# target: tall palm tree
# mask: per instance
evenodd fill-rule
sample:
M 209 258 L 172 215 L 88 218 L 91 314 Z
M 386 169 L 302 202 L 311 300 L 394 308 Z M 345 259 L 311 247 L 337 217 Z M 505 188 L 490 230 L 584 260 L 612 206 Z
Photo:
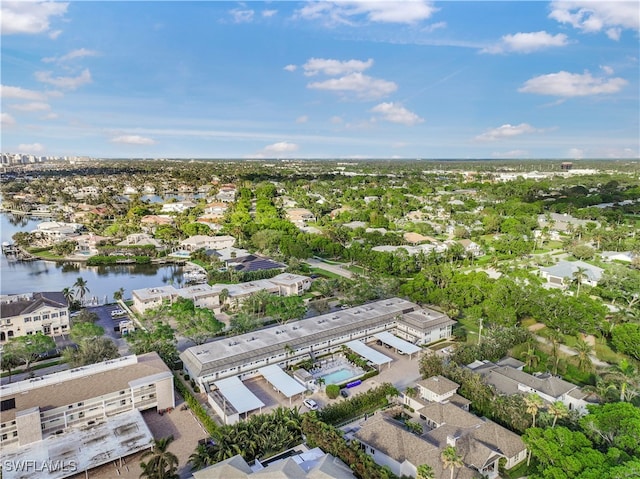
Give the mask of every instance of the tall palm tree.
M 464 464 L 460 455 L 458 455 L 457 451 L 454 446 L 447 446 L 441 453 L 441 460 L 443 464 L 444 469 L 450 468 L 450 479 L 453 479 L 453 473 L 455 468 L 461 468 Z
M 556 401 L 548 406 L 548 412 L 553 418 L 552 428 L 554 428 L 558 419 L 568 416 L 569 411 L 566 405 L 560 401 Z
M 578 352 L 577 356 L 578 368 L 582 371 L 587 371 L 593 369 L 593 362 L 591 358 L 591 354 L 593 351 L 593 346 L 579 337 L 574 348 Z
M 143 471 L 139 477 L 150 479 L 179 479 L 179 475 L 177 469 L 179 462 L 178 458 L 172 453 L 168 451 L 168 447 L 174 439 L 173 435 L 167 437 L 158 439 L 152 441 L 152 448 L 146 451 L 141 455 L 141 459 L 149 457 L 148 462 L 141 462 L 140 465 Z
M 432 467 L 426 464 L 422 464 L 417 467 L 417 472 L 416 479 L 435 479 L 435 473 Z
M 532 369 L 536 367 L 539 361 L 539 358 L 536 352 L 535 346 L 532 341 L 527 343 L 527 349 L 525 353 L 524 360 L 525 364 L 527 368 Z
M 559 351 L 559 347 L 561 340 L 561 335 L 559 330 L 555 330 L 551 329 L 548 334 L 548 338 L 551 343 L 552 348 L 553 370 L 554 375 L 557 375 L 559 363 L 560 359 Z
M 543 404 L 543 400 L 537 393 L 531 393 L 524 397 L 524 401 L 526 406 L 526 412 L 532 416 L 532 427 L 535 427 L 537 413 Z
M 577 286 L 576 297 L 580 295 L 580 289 L 581 285 L 586 278 L 587 280 L 587 269 L 583 267 L 577 267 L 576 271 L 573 272 L 572 277 Z
M 78 295 L 81 302 L 83 301 L 85 295 L 90 292 L 89 288 L 87 286 L 87 282 L 82 277 L 78 277 L 76 281 L 73 286 L 75 290 L 77 290 Z

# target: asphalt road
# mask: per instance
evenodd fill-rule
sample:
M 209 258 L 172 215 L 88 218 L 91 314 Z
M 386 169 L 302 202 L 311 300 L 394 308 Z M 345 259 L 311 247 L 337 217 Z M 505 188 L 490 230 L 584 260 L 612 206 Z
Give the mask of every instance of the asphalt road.
M 336 265 L 327 263 L 314 258 L 310 258 L 304 261 L 311 266 L 325 270 L 344 277 L 350 279 L 353 277 L 352 272 L 344 268 L 344 264 L 338 264 Z

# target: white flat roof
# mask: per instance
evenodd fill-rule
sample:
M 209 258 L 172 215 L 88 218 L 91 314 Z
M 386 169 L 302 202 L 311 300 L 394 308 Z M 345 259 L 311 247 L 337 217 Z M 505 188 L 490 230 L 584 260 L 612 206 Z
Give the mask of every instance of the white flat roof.
M 229 401 L 235 410 L 240 414 L 255 410 L 266 405 L 251 392 L 237 376 L 233 376 L 214 382 L 214 385 L 218 388 L 220 393 Z
M 30 479 L 36 477 L 40 479 L 62 479 L 119 459 L 150 448 L 153 436 L 139 411 L 136 410 L 107 418 L 105 423 L 68 429 L 59 435 L 50 436 L 45 439 L 22 446 L 14 450 L 3 451 L 2 458 L 3 464 L 17 465 L 16 467 L 3 467 L 2 476 L 6 479 Z M 23 465 L 22 471 L 17 467 L 18 463 Z
M 300 394 L 306 391 L 306 387 L 301 384 L 290 376 L 277 365 L 273 364 L 268 366 L 262 367 L 258 371 L 270 384 L 287 397 L 290 398 L 296 394 Z
M 421 351 L 421 348 L 398 337 L 386 331 L 379 333 L 373 335 L 378 339 L 404 353 L 408 354 L 412 354 Z
M 393 360 L 387 356 L 368 346 L 362 342 L 357 340 L 353 340 L 345 344 L 348 347 L 358 354 L 362 356 L 376 365 L 380 365 L 388 363 Z

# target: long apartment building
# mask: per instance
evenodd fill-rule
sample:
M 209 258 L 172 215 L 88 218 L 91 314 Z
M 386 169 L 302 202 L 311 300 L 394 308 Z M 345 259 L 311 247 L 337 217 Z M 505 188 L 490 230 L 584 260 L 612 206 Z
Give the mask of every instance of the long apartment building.
M 164 302 L 173 303 L 179 298 L 184 298 L 193 300 L 196 307 L 201 307 L 218 311 L 224 303 L 233 307 L 241 304 L 247 297 L 260 291 L 266 291 L 275 295 L 286 296 L 299 295 L 310 288 L 312 280 L 306 276 L 287 273 L 281 273 L 272 278 L 235 284 L 217 284 L 213 285 L 203 284 L 177 288 L 172 285 L 140 289 L 132 291 L 133 309 L 140 313 L 161 306 Z M 226 289 L 226 294 L 222 294 Z
M 133 355 L 0 386 L 1 405 L 0 444 L 3 450 L 23 447 L 52 436 L 59 436 L 70 429 L 90 427 L 104 423 L 121 414 L 153 408 L 166 409 L 175 407 L 175 402 L 172 373 L 156 352 L 137 356 Z
M 63 294 L 59 292 L 40 292 L 15 295 L 3 295 L 0 299 L 0 343 L 7 341 L 11 338 L 41 333 L 51 337 L 69 333 L 69 308 L 68 303 Z
M 428 344 L 451 336 L 454 321 L 442 312 L 423 307 L 400 298 L 391 298 L 282 325 L 276 325 L 260 330 L 191 347 L 180 355 L 186 371 L 206 389 L 211 382 L 236 375 L 242 380 L 257 376 L 259 368 L 273 363 L 284 367 L 307 358 L 334 352 L 350 341 L 357 340 L 368 342 L 375 340 L 375 334 L 387 331 L 411 343 L 418 345 Z

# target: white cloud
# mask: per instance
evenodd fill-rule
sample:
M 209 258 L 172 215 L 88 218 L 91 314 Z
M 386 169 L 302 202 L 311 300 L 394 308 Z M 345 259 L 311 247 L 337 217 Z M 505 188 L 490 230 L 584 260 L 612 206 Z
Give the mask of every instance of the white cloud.
M 135 145 L 151 145 L 156 144 L 154 140 L 150 138 L 137 135 L 123 135 L 121 136 L 115 137 L 111 139 L 111 142 L 115 143 Z
M 309 119 L 310 118 L 306 115 L 302 115 L 296 119 L 296 123 L 300 124 L 307 123 Z
M 20 144 L 18 147 L 18 151 L 22 153 L 29 154 L 41 153 L 44 149 L 43 145 L 39 143 L 35 143 L 31 144 Z
M 385 102 L 377 105 L 370 110 L 371 112 L 379 114 L 385 120 L 389 122 L 402 124 L 407 126 L 411 126 L 425 121 L 416 114 L 408 110 L 401 105 L 390 102 Z
M 284 66 L 284 70 L 291 72 L 295 71 L 297 68 L 297 66 L 292 64 L 291 64 Z
M 413 24 L 429 18 L 436 10 L 431 1 L 421 0 L 386 1 L 366 0 L 347 0 L 332 2 L 310 2 L 296 12 L 296 17 L 308 20 L 322 20 L 326 25 L 347 24 L 352 24 L 357 21 L 362 20 L 369 22 L 386 23 L 396 23 Z
M 48 36 L 50 36 L 48 37 L 55 40 L 64 32 L 61 30 L 54 30 L 56 31 L 51 31 Z
M 283 154 L 292 153 L 298 150 L 300 148 L 297 144 L 285 141 L 281 141 L 283 142 L 278 142 L 267 146 L 262 149 L 263 153 L 268 154 Z
M 8 127 L 14 125 L 16 122 L 14 118 L 9 114 L 4 112 L 0 114 L 0 124 L 4 127 Z
M 540 131 L 526 123 L 522 123 L 518 125 L 504 124 L 499 127 L 488 130 L 480 135 L 476 136 L 474 140 L 481 141 L 493 141 L 510 138 L 527 133 L 532 133 Z
M 41 119 L 46 120 L 51 120 L 56 119 L 60 116 L 56 113 L 51 112 L 49 113 L 41 118 Z
M 11 105 L 11 108 L 16 110 L 28 112 L 35 111 L 46 111 L 50 109 L 50 104 L 43 102 L 30 102 L 30 103 Z
M 539 50 L 552 47 L 560 47 L 568 45 L 567 36 L 564 34 L 551 35 L 545 31 L 539 31 L 537 32 L 530 32 L 524 33 L 520 32 L 512 35 L 507 35 L 503 36 L 500 43 L 493 45 L 481 50 L 481 53 L 490 53 L 494 54 L 499 53 L 513 52 L 520 53 L 528 53 Z
M 581 74 L 574 74 L 563 71 L 559 72 L 540 76 L 529 79 L 524 84 L 518 91 L 526 93 L 531 93 L 564 97 L 584 96 L 602 94 L 615 93 L 621 90 L 628 82 L 622 78 L 595 78 L 588 72 Z
M 437 30 L 442 29 L 447 27 L 447 23 L 443 21 L 435 23 L 426 26 L 420 31 L 427 33 L 431 33 Z
M 254 14 L 254 10 L 248 9 L 237 8 L 229 11 L 235 23 L 249 23 L 253 21 Z
M 612 75 L 614 72 L 613 68 L 609 66 L 605 65 L 601 65 L 600 67 L 603 72 L 607 75 Z
M 552 2 L 549 17 L 561 23 L 566 23 L 586 33 L 596 33 L 604 30 L 608 37 L 614 40 L 619 40 L 622 29 L 640 30 L 640 4 L 636 1 L 601 1 L 597 2 L 586 0 L 570 1 L 561 0 Z
M 35 73 L 36 79 L 41 82 L 50 84 L 60 88 L 74 90 L 83 85 L 92 82 L 90 71 L 85 68 L 78 77 L 53 77 L 51 71 L 39 71 Z
M 340 124 L 344 123 L 344 120 L 339 116 L 334 116 L 330 118 L 330 122 L 333 124 Z
M 393 82 L 374 78 L 358 73 L 353 73 L 339 78 L 329 79 L 324 81 L 309 83 L 306 87 L 313 89 L 333 91 L 344 94 L 353 93 L 358 98 L 363 100 L 380 98 L 388 95 L 397 90 L 397 85 Z
M 307 76 L 313 76 L 319 73 L 331 76 L 335 76 L 344 75 L 355 72 L 361 72 L 366 70 L 373 65 L 373 59 L 368 59 L 367 61 L 353 60 L 342 61 L 333 59 L 310 58 L 303 66 L 304 74 Z
M 19 34 L 37 34 L 49 31 L 51 17 L 61 16 L 65 14 L 69 3 L 55 2 L 7 1 L 3 1 L 1 5 L 1 27 L 2 35 Z
M 581 159 L 585 157 L 585 150 L 580 148 L 570 148 L 568 152 L 567 157 L 575 159 Z
M 81 58 L 89 56 L 98 56 L 98 51 L 90 50 L 83 48 L 77 49 L 59 57 L 46 57 L 41 60 L 46 63 L 51 63 L 55 62 L 60 63 L 69 61 L 74 59 Z
M 264 10 L 261 12 L 263 17 L 268 18 L 275 16 L 278 12 L 277 10 Z
M 5 98 L 12 98 L 26 100 L 41 101 L 46 99 L 46 95 L 40 92 L 32 90 L 24 89 L 20 87 L 16 87 L 4 85 L 0 85 L 0 97 Z

